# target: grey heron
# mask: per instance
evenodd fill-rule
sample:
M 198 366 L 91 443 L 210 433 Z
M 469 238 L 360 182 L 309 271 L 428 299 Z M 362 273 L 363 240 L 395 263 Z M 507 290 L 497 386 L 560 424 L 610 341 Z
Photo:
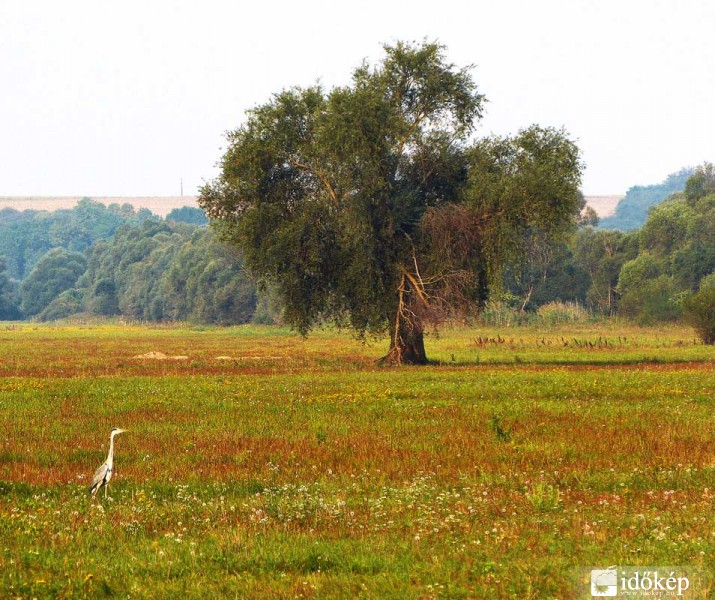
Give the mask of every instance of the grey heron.
M 110 445 L 108 455 L 106 460 L 96 471 L 93 477 L 89 490 L 92 497 L 96 495 L 100 488 L 104 486 L 105 490 L 105 499 L 107 496 L 107 489 L 108 483 L 112 476 L 114 457 L 114 440 L 115 436 L 126 431 L 125 429 L 113 428 L 110 434 Z

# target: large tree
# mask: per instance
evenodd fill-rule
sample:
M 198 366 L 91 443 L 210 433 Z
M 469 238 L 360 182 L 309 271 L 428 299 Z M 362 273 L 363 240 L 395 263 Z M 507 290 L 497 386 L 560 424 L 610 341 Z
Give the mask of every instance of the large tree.
M 326 91 L 319 86 L 278 92 L 270 101 L 248 112 L 246 123 L 230 134 L 219 177 L 201 189 L 200 203 L 226 240 L 240 247 L 251 271 L 275 285 L 285 304 L 284 318 L 304 334 L 327 318 L 349 326 L 360 335 L 390 333 L 389 362 L 426 363 L 423 337 L 424 327 L 457 311 L 476 306 L 485 299 L 490 285 L 501 279 L 501 266 L 521 252 L 527 238 L 536 234 L 552 239 L 572 225 L 583 204 L 578 191 L 581 169 L 578 149 L 561 131 L 531 127 L 514 138 L 498 138 L 469 143 L 485 101 L 472 78 L 470 68 L 457 68 L 446 60 L 443 47 L 434 43 L 400 44 L 385 47 L 385 58 L 374 67 L 364 64 L 355 71 L 350 85 Z

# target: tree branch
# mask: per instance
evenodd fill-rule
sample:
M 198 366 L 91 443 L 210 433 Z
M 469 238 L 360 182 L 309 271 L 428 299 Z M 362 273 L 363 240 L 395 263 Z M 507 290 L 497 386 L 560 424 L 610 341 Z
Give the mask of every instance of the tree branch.
M 337 204 L 338 200 L 337 196 L 332 186 L 325 175 L 319 170 L 304 163 L 298 162 L 299 161 L 290 160 L 289 163 L 294 167 L 302 169 L 311 173 L 320 179 L 323 184 L 328 192 L 334 203 Z
M 398 150 L 397 155 L 398 157 L 402 155 L 405 146 L 407 142 L 412 136 L 426 115 L 424 114 L 419 114 L 415 119 L 409 130 L 405 136 L 400 141 L 398 145 Z
M 410 282 L 416 291 L 417 295 L 424 305 L 425 307 L 429 308 L 430 305 L 428 296 L 423 288 L 423 285 L 418 282 L 412 274 L 405 270 L 403 276 L 407 278 Z

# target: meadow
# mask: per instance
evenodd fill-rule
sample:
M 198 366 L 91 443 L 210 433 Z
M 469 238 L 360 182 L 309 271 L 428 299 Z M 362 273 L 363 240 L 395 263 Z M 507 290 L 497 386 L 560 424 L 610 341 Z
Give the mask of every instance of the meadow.
M 319 331 L 304 340 L 279 327 L 134 326 L 117 324 L 6 324 L 0 330 L 0 598 L 209 598 L 591 598 L 581 576 L 588 568 L 615 565 L 680 565 L 701 574 L 689 598 L 712 598 L 715 543 L 715 348 L 702 345 L 689 328 L 639 328 L 616 321 L 549 327 L 458 327 L 427 338 L 428 367 L 384 368 L 375 363 L 388 349 L 382 341 L 364 344 L 339 331 Z M 116 440 L 115 474 L 108 493 L 90 502 L 86 486 L 107 452 L 109 431 L 114 426 L 130 429 Z

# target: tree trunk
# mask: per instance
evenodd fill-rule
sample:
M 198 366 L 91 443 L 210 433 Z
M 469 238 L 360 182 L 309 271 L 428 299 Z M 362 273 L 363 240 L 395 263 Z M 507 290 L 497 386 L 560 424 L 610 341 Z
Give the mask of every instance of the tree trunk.
M 520 314 L 525 314 L 527 305 L 528 305 L 535 285 L 531 285 L 529 288 L 523 303 L 520 310 Z
M 400 365 L 404 364 L 413 365 L 424 365 L 428 363 L 424 345 L 424 333 L 420 323 L 406 323 L 402 320 L 400 320 L 397 331 L 392 332 L 390 347 L 386 356 L 381 359 L 381 364 L 396 365 Z
M 422 321 L 411 302 L 421 301 L 423 305 L 427 304 L 424 293 L 416 279 L 405 270 L 402 275 L 398 289 L 397 305 L 395 309 L 395 315 L 391 331 L 390 347 L 387 355 L 380 360 L 379 364 L 398 365 L 406 364 L 419 365 L 428 364 L 424 346 L 424 331 Z

